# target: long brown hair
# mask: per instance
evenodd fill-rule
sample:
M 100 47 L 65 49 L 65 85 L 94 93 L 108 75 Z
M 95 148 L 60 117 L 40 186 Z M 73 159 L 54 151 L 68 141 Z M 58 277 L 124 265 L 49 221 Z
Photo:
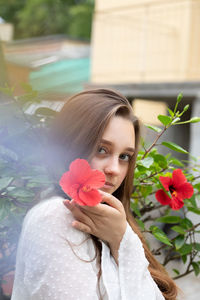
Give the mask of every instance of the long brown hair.
M 75 95 L 67 100 L 63 108 L 56 118 L 50 133 L 51 147 L 50 147 L 53 152 L 49 151 L 51 164 L 50 170 L 56 182 L 74 159 L 81 158 L 89 159 L 96 151 L 105 128 L 112 117 L 118 115 L 128 119 L 133 123 L 135 134 L 135 142 L 136 152 L 130 162 L 128 172 L 122 184 L 113 194 L 116 197 L 122 202 L 126 213 L 127 220 L 133 230 L 139 237 L 143 245 L 146 257 L 149 262 L 149 270 L 154 280 L 163 294 L 166 300 L 175 300 L 177 295 L 177 288 L 174 282 L 169 276 L 164 268 L 154 257 L 148 247 L 143 236 L 134 219 L 130 209 L 130 199 L 132 194 L 134 170 L 139 143 L 140 131 L 140 127 L 138 119 L 134 115 L 131 106 L 126 98 L 116 91 L 105 89 L 97 89 L 93 90 L 87 90 Z M 101 248 L 96 238 L 92 236 L 97 248 L 101 253 Z

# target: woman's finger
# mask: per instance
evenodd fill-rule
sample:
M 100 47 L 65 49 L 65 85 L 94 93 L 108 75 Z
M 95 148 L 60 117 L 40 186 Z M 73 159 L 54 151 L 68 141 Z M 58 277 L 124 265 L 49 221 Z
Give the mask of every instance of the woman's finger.
M 63 203 L 71 212 L 72 210 L 73 206 L 72 208 L 73 203 L 71 199 L 71 201 L 67 199 L 63 201 Z
M 100 190 L 99 191 L 102 197 L 102 202 L 103 202 L 114 208 L 118 210 L 121 210 L 123 207 L 122 203 L 117 198 L 110 194 Z
M 123 209 L 123 205 L 122 204 L 119 200 L 110 194 L 99 190 L 100 193 L 102 197 L 102 202 L 98 204 L 95 206 L 82 206 L 79 208 L 87 214 L 89 213 L 90 214 L 100 216 L 110 212 L 114 209 L 120 211 Z M 107 204 L 109 205 L 104 205 Z
M 76 220 L 82 222 L 80 223 L 84 223 L 86 226 L 90 226 L 90 228 L 93 224 L 93 222 L 89 216 L 82 211 L 81 207 L 76 204 L 73 200 L 69 201 L 70 200 L 64 200 L 63 202 L 66 207 L 70 210 L 73 216 Z
M 92 234 L 91 228 L 87 225 L 79 221 L 76 220 L 72 222 L 72 226 L 76 229 L 89 234 Z

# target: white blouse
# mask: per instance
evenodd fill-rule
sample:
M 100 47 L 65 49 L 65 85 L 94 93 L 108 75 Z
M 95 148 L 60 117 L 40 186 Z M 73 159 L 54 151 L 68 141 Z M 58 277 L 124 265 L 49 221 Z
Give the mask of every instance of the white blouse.
M 98 279 L 97 275 L 99 270 L 98 262 L 95 256 L 95 247 L 90 235 L 77 230 L 70 225 L 74 219 L 71 213 L 64 205 L 62 197 L 54 197 L 53 198 L 43 201 L 31 209 L 25 217 L 18 248 L 14 285 L 11 300 L 95 300 L 99 299 L 108 300 L 165 300 L 148 270 L 148 262 L 145 256 L 141 241 L 128 224 L 126 231 L 120 244 L 118 263 L 118 267 L 113 257 L 111 256 L 109 247 L 102 241 L 102 251 L 101 264 L 102 274 L 98 284 Z

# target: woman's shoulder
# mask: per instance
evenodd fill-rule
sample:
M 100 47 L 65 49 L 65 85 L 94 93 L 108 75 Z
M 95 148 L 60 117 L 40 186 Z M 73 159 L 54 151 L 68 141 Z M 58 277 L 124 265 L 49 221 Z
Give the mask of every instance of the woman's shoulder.
M 71 224 L 73 222 L 74 218 L 70 211 L 64 206 L 62 197 L 55 196 L 48 199 L 43 200 L 32 208 L 29 211 L 25 217 L 22 230 L 22 234 L 40 234 L 49 232 L 50 236 L 57 235 L 67 238 L 83 241 L 81 240 L 85 238 L 85 234 L 73 228 Z
M 48 214 L 51 214 L 52 212 L 59 211 L 59 212 L 64 211 L 63 209 L 64 207 L 63 202 L 65 199 L 59 196 L 51 196 L 53 197 L 43 199 L 29 210 L 27 214 L 27 216 L 29 216 L 33 214 L 45 211 L 47 215 Z
M 40 222 L 51 219 L 67 220 L 72 218 L 72 216 L 69 210 L 65 207 L 63 203 L 64 199 L 58 196 L 55 196 L 48 199 L 45 199 L 40 202 L 30 209 L 26 215 L 24 221 L 24 223 L 28 223 L 31 221 Z
M 66 259 L 70 257 L 70 260 L 77 259 L 75 252 L 78 256 L 86 258 L 88 261 L 88 256 L 93 249 L 92 248 L 91 239 L 84 233 L 73 228 L 71 224 L 73 220 L 73 217 L 70 211 L 64 206 L 63 201 L 64 199 L 60 197 L 53 197 L 49 199 L 46 199 L 33 207 L 27 214 L 24 220 L 18 247 L 17 261 L 20 269 L 26 268 L 31 275 L 35 269 L 36 276 L 40 276 L 40 270 L 47 270 L 49 266 L 56 265 L 56 269 L 58 261 L 61 262 L 62 258 Z M 88 243 L 83 243 L 85 241 Z

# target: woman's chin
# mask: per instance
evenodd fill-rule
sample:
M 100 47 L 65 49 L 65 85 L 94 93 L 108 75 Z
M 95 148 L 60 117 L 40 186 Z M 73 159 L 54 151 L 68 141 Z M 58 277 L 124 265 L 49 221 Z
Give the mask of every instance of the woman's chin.
M 114 188 L 111 186 L 105 185 L 101 188 L 99 189 L 107 193 L 112 194 L 114 192 Z

